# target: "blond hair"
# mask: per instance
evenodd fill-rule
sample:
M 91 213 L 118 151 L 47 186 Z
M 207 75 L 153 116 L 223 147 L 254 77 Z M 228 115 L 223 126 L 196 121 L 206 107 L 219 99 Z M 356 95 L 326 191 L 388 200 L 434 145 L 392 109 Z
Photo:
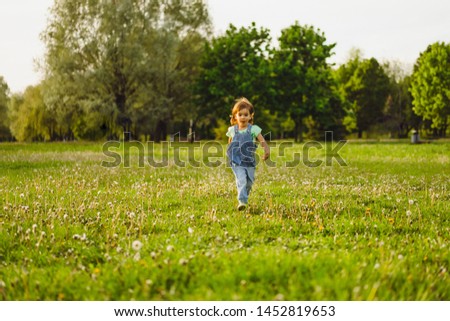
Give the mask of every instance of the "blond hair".
M 231 125 L 236 125 L 237 123 L 236 117 L 235 117 L 238 112 L 244 109 L 248 109 L 249 113 L 250 113 L 251 119 L 248 123 L 253 124 L 254 110 L 254 108 L 252 104 L 244 97 L 242 97 L 238 99 L 237 98 L 234 105 L 232 109 L 232 114 L 229 116 L 231 117 L 230 121 Z

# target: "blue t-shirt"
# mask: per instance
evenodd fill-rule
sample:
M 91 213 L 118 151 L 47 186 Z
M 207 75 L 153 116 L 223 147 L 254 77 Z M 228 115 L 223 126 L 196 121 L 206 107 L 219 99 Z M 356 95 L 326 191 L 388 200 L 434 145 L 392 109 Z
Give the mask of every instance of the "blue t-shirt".
M 253 138 L 255 141 L 257 137 L 262 131 L 262 130 L 259 126 L 255 125 L 252 125 L 251 132 Z M 231 138 L 233 138 L 235 134 L 235 131 L 234 126 L 230 126 L 232 127 L 229 127 L 227 132 L 226 135 L 227 136 Z M 240 131 L 238 132 L 243 133 L 247 130 L 247 128 L 243 129 L 238 130 Z

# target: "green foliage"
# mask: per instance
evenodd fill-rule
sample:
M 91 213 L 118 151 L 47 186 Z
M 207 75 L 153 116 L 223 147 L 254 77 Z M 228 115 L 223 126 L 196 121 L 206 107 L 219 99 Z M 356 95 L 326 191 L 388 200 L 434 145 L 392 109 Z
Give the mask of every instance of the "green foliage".
M 0 141 L 9 140 L 11 140 L 11 135 L 9 127 L 8 111 L 9 97 L 9 88 L 7 84 L 2 76 L 0 76 Z
M 47 47 L 45 66 L 46 77 L 44 89 L 45 100 L 50 109 L 54 110 L 60 124 L 67 124 L 66 132 L 77 137 L 88 137 L 92 139 L 98 136 L 118 137 L 122 131 L 131 132 L 136 136 L 143 134 L 151 134 L 155 136 L 155 125 L 160 124 L 161 128 L 168 128 L 168 122 L 174 117 L 176 108 L 186 109 L 193 105 L 189 100 L 192 80 L 197 62 L 191 58 L 199 53 L 204 35 L 208 32 L 209 22 L 206 7 L 203 1 L 154 1 L 123 0 L 118 3 L 111 1 L 69 0 L 55 3 L 52 9 L 52 17 L 43 37 Z
M 271 52 L 269 30 L 262 28 L 258 29 L 253 22 L 249 27 L 242 27 L 238 29 L 231 24 L 225 34 L 213 39 L 206 46 L 201 62 L 201 71 L 196 88 L 198 99 L 199 110 L 197 126 L 212 127 L 208 124 L 214 125 L 219 119 L 228 119 L 235 99 L 241 97 L 247 97 L 255 107 L 257 123 L 264 127 L 264 123 L 259 117 L 264 109 L 269 108 L 268 104 L 271 100 L 272 85 L 268 57 Z
M 101 144 L 83 143 L 9 144 L 4 142 L 0 147 L 1 196 L 0 201 L 0 299 L 5 300 L 273 300 L 368 300 L 405 301 L 424 300 L 449 301 L 450 297 L 448 278 L 449 254 L 449 206 L 450 144 L 347 144 L 340 151 L 348 166 L 309 168 L 302 165 L 292 169 L 281 165 L 302 152 L 304 145 L 297 144 L 280 155 L 277 150 L 272 150 L 272 159 L 280 163 L 274 168 L 259 164 L 248 212 L 236 212 L 235 178 L 229 168 L 192 167 L 138 168 L 137 150 L 131 150 L 131 167 L 104 168 L 99 165 L 107 157 L 101 153 Z M 323 150 L 312 149 L 311 158 L 324 160 Z M 135 240 L 143 244 L 139 250 L 132 244 Z M 162 157 L 158 145 L 153 156 Z M 195 159 L 204 158 L 200 148 Z
M 330 104 L 330 100 L 336 97 L 333 90 L 334 82 L 327 59 L 331 56 L 335 44 L 327 45 L 324 34 L 310 26 L 301 26 L 297 23 L 283 30 L 278 40 L 280 49 L 275 50 L 272 63 L 275 76 L 275 85 L 277 96 L 275 108 L 289 115 L 295 123 L 294 134 L 296 140 L 302 140 L 302 126 L 303 118 L 307 116 L 316 116 L 316 119 L 323 115 L 335 112 L 340 115 L 341 106 Z
M 55 120 L 55 116 L 51 111 L 46 108 L 41 91 L 41 86 L 29 86 L 25 91 L 23 95 L 19 94 L 14 94 L 11 98 L 8 114 L 9 115 L 11 132 L 18 141 L 49 141 L 55 139 L 59 132 L 59 128 Z
M 439 42 L 428 46 L 427 50 L 421 53 L 414 67 L 410 90 L 413 98 L 414 112 L 419 115 L 425 120 L 431 121 L 432 128 L 438 130 L 440 136 L 444 136 L 449 123 L 450 111 L 450 44 L 440 43 Z
M 353 119 L 356 123 L 358 133 L 358 137 L 362 138 L 362 132 L 367 131 L 370 127 L 383 119 L 383 111 L 389 92 L 389 78 L 383 69 L 375 58 L 360 60 L 360 56 L 356 56 L 346 64 L 340 67 L 337 73 L 337 77 L 345 97 L 348 102 L 346 106 L 348 110 L 346 120 L 347 128 L 351 129 L 354 125 Z

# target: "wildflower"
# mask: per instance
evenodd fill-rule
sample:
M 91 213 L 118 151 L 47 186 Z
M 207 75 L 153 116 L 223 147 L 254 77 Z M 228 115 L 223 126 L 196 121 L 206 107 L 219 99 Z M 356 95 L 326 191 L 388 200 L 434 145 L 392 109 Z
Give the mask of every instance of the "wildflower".
M 188 262 L 189 261 L 183 258 L 182 257 L 179 261 L 179 265 L 183 265 L 183 266 L 187 264 Z
M 142 248 L 143 244 L 138 240 L 134 240 L 136 241 L 133 241 L 132 246 L 133 250 L 138 251 Z
M 170 252 L 174 250 L 174 247 L 172 245 L 168 245 L 166 249 L 169 253 Z
M 372 214 L 371 213 L 371 209 L 370 208 L 366 208 L 365 214 L 368 215 Z
M 136 252 L 136 253 L 133 258 L 134 261 L 139 261 L 141 259 L 140 254 L 140 252 Z
M 410 199 L 409 201 L 409 205 L 413 205 L 414 204 L 414 200 Z
M 408 210 L 407 209 L 406 214 L 408 217 L 411 216 L 411 212 L 412 211 Z
M 388 220 L 390 224 L 394 224 L 394 218 L 389 218 Z
M 188 229 L 188 231 L 191 235 L 194 231 L 190 226 Z
M 374 269 L 379 269 L 380 267 L 380 265 L 381 264 L 377 263 L 374 265 Z

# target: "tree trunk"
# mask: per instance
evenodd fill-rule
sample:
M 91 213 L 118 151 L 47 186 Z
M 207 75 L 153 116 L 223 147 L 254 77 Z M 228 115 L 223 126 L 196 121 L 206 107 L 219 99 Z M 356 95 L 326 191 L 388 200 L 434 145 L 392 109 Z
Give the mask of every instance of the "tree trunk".
M 303 140 L 303 128 L 302 119 L 301 117 L 297 117 L 295 121 L 294 136 L 295 142 L 302 142 Z

